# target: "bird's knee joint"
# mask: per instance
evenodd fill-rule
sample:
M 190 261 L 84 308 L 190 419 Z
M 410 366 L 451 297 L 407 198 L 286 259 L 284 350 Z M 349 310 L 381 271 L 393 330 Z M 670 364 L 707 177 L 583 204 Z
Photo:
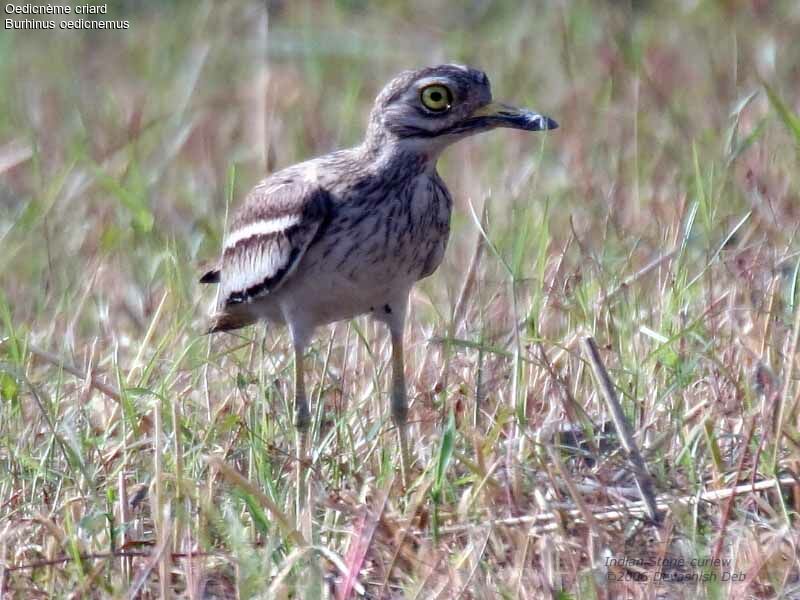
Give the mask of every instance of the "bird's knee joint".
M 394 422 L 401 425 L 407 423 L 408 412 L 408 408 L 406 404 L 392 403 L 392 417 Z
M 294 420 L 295 428 L 299 431 L 304 431 L 308 430 L 311 421 L 309 409 L 305 406 L 301 405 L 302 406 L 297 407 L 295 415 L 295 422 Z

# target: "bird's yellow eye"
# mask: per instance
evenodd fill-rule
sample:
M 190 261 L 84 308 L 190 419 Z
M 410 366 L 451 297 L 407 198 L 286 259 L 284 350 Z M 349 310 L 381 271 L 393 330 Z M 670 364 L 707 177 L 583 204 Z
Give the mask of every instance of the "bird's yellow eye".
M 424 107 L 433 112 L 442 112 L 447 110 L 451 107 L 452 101 L 452 95 L 450 91 L 446 86 L 438 84 L 433 84 L 422 89 L 421 94 L 421 101 Z

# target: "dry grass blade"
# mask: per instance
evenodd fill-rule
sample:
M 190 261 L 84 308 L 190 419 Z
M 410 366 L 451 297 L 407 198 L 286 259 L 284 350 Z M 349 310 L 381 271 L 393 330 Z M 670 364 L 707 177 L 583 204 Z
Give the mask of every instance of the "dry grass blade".
M 7 559 L 8 547 L 5 540 L 8 529 L 8 524 L 0 534 L 0 553 L 0 598 L 6 598 Z
M 478 274 L 486 243 L 485 235 L 480 233 L 476 239 L 471 260 L 454 308 L 448 338 L 455 338 L 461 328 L 469 302 L 476 288 Z M 448 373 L 449 361 L 444 360 L 439 373 L 437 381 L 434 385 L 434 389 L 446 389 L 448 381 Z M 481 227 L 484 231 L 487 225 L 488 204 L 484 204 L 481 220 Z M 476 405 L 475 414 L 479 414 L 480 407 Z
M 168 535 L 164 535 L 161 539 L 159 545 L 156 547 L 144 566 L 138 573 L 126 595 L 127 600 L 133 600 L 139 597 L 139 593 L 142 589 L 149 578 L 152 571 L 164 561 L 164 554 L 168 552 L 168 547 L 172 538 Z M 165 522 L 164 526 L 168 528 L 170 526 L 169 522 Z
M 153 470 L 155 482 L 152 503 L 154 514 L 156 539 L 159 546 L 163 546 L 167 550 L 161 552 L 158 563 L 159 579 L 159 595 L 162 600 L 169 600 L 171 596 L 170 567 L 171 560 L 171 547 L 173 536 L 173 522 L 168 516 L 170 507 L 165 496 L 164 447 L 163 409 L 161 398 L 157 397 L 153 401 L 154 423 L 153 442 Z
M 84 381 L 87 373 L 63 361 L 56 355 L 32 345 L 28 345 L 28 351 L 35 356 L 77 377 Z M 108 397 L 116 402 L 122 402 L 118 390 L 98 380 L 93 374 L 87 384 L 103 393 Z
M 659 518 L 658 511 L 655 499 L 653 482 L 644 460 L 634 439 L 633 433 L 626 419 L 612 382 L 601 359 L 596 343 L 592 337 L 586 337 L 582 340 L 585 355 L 591 366 L 597 383 L 609 409 L 615 427 L 633 468 L 634 476 L 645 506 L 648 518 L 654 522 L 658 522 Z
M 118 474 L 118 505 L 119 521 L 121 526 L 119 539 L 120 547 L 124 548 L 127 546 L 130 515 L 128 499 L 129 497 L 128 492 L 126 475 L 123 469 Z M 122 578 L 126 585 L 129 585 L 130 574 L 131 570 L 131 560 L 127 557 L 120 557 L 120 563 Z
M 0 175 L 27 161 L 33 156 L 33 148 L 27 143 L 20 139 L 13 140 L 0 147 Z
M 728 524 L 730 520 L 735 494 L 731 494 L 723 509 L 719 531 L 716 542 L 714 544 L 711 555 L 714 560 L 719 559 L 722 553 L 726 530 Z M 750 417 L 744 437 L 741 445 L 740 456 L 735 474 L 734 483 L 739 481 L 744 467 L 745 461 L 749 454 L 749 445 L 753 435 L 756 420 L 754 417 Z
M 230 483 L 243 489 L 257 499 L 263 507 L 267 509 L 275 520 L 282 531 L 293 543 L 299 546 L 307 546 L 308 544 L 299 531 L 291 526 L 290 521 L 278 505 L 273 502 L 267 495 L 251 482 L 228 465 L 221 458 L 214 456 L 206 458 L 209 466 L 216 470 Z
M 382 514 L 384 512 L 393 480 L 389 479 L 389 483 L 379 494 L 372 509 L 366 509 L 355 523 L 352 537 L 344 560 L 347 568 L 345 579 L 337 593 L 337 600 L 347 600 L 357 581 L 358 575 L 361 569 Z
M 583 520 L 595 536 L 601 536 L 601 532 L 594 518 L 592 511 L 583 499 L 574 482 L 565 468 L 560 458 L 554 448 L 548 446 L 547 451 L 549 458 L 559 474 L 571 497 L 583 519 Z
M 494 527 L 518 527 L 524 525 L 531 526 L 530 535 L 537 535 L 558 529 L 562 520 L 566 518 L 571 525 L 586 525 L 583 511 L 578 508 L 573 510 L 543 513 L 532 516 L 525 516 L 495 519 L 488 518 L 476 523 L 441 527 L 440 531 L 441 535 L 458 535 L 477 528 Z M 780 490 L 781 486 L 793 486 L 797 481 L 793 478 L 786 477 L 779 479 L 770 479 L 695 495 L 677 497 L 663 496 L 656 499 L 655 505 L 657 510 L 661 512 L 671 511 L 675 504 L 694 506 L 707 502 L 715 502 L 737 496 L 776 489 Z M 643 501 L 638 501 L 595 508 L 592 512 L 592 519 L 598 523 L 606 523 L 625 520 L 631 517 L 646 516 L 649 509 Z
M 276 598 L 285 597 L 285 592 L 282 592 L 282 587 L 284 582 L 289 575 L 292 569 L 304 556 L 313 551 L 312 546 L 302 546 L 292 550 L 285 560 L 283 566 L 271 583 L 265 595 L 266 598 Z
M 482 256 L 486 245 L 486 238 L 482 235 L 477 235 L 472 257 L 457 300 L 453 313 L 453 322 L 456 329 L 452 332 L 455 336 L 458 332 L 458 328 L 465 316 L 468 305 L 478 280 L 478 274 Z M 488 210 L 488 205 L 485 205 L 482 213 L 481 222 L 483 228 L 487 228 Z
M 621 292 L 635 284 L 640 279 L 659 267 L 667 263 L 674 258 L 679 249 L 674 249 L 656 258 L 636 272 L 625 279 L 619 286 L 600 297 L 595 303 L 595 310 L 602 308 L 608 301 L 612 299 Z
M 789 402 L 789 394 L 792 384 L 798 345 L 800 338 L 800 306 L 795 309 L 796 313 L 792 331 L 790 345 L 786 353 L 785 357 L 783 373 L 783 380 L 784 384 L 780 395 L 778 399 L 778 407 L 776 421 L 776 427 L 775 446 L 773 455 L 776 462 L 780 456 L 780 444 L 785 434 L 784 429 L 785 424 L 792 418 L 793 414 L 796 410 L 796 406 L 793 401 L 791 406 L 786 406 Z

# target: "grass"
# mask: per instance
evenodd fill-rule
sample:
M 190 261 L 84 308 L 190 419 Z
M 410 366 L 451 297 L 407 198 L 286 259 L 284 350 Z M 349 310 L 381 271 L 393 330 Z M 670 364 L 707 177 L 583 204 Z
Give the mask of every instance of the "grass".
M 114 3 L 107 18 L 128 18 L 129 31 L 0 34 L 0 222 L 0 596 L 39 598 L 262 597 L 481 598 L 800 598 L 797 375 L 800 169 L 800 48 L 795 41 L 800 14 L 794 1 L 598 2 L 532 3 L 342 2 Z M 402 490 L 388 404 L 389 344 L 384 328 L 362 319 L 320 330 L 308 357 L 313 442 L 309 502 L 298 515 L 291 405 L 291 349 L 284 329 L 257 327 L 211 339 L 201 335 L 211 297 L 196 282 L 204 264 L 217 257 L 228 213 L 266 172 L 360 140 L 372 100 L 382 84 L 401 69 L 448 60 L 474 64 L 488 71 L 496 96 L 554 116 L 562 129 L 539 137 L 503 130 L 449 149 L 439 166 L 457 201 L 446 263 L 414 291 L 406 337 L 414 467 L 410 488 Z M 663 523 L 646 520 L 637 483 L 583 344 L 591 336 L 652 479 Z

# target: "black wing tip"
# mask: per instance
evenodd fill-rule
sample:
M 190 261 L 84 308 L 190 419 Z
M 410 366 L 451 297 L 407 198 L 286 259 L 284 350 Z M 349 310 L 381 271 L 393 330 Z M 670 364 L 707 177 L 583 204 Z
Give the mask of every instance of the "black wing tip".
M 214 284 L 219 283 L 220 279 L 220 273 L 219 269 L 212 269 L 204 274 L 199 280 L 200 283 L 205 284 Z

